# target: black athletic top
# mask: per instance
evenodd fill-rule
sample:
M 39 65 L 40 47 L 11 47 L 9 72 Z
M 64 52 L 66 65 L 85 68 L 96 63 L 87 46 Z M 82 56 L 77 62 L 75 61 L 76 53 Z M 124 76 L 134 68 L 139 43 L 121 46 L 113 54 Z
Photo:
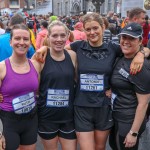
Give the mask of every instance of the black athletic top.
M 56 61 L 50 56 L 50 52 L 48 52 L 45 63 L 44 67 L 41 73 L 41 78 L 40 85 L 38 106 L 39 120 L 42 121 L 47 121 L 59 123 L 73 120 L 73 111 L 74 91 L 74 82 L 75 70 L 71 59 L 70 56 L 66 50 L 64 50 L 65 58 L 64 60 L 60 61 Z
M 77 92 L 76 90 L 75 102 L 74 104 L 78 106 L 93 107 L 99 107 L 110 104 L 110 100 L 109 98 L 105 96 L 105 91 L 109 89 L 111 87 L 110 86 L 109 82 L 113 67 L 116 57 L 120 55 L 121 51 L 120 46 L 110 42 L 109 44 L 104 43 L 99 47 L 92 47 L 88 42 L 84 41 L 77 41 L 73 43 L 71 43 L 71 49 L 75 51 L 77 55 L 78 69 Z
M 134 119 L 136 110 L 138 103 L 136 93 L 143 94 L 149 94 L 150 92 L 150 64 L 149 60 L 145 59 L 143 67 L 141 71 L 135 75 L 131 75 L 130 72 L 130 65 L 132 61 L 132 59 L 128 59 L 123 57 L 116 63 L 111 79 L 111 83 L 113 92 L 114 93 L 113 96 L 114 101 L 113 106 L 113 115 L 115 119 L 116 120 L 127 123 L 132 123 Z

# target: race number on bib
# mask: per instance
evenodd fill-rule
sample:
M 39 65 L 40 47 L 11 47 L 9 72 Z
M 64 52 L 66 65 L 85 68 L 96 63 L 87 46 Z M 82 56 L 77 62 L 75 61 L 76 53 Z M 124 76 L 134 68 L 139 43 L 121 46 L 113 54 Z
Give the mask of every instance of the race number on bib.
M 90 74 L 80 74 L 80 90 L 85 91 L 93 91 L 97 92 L 105 90 L 104 89 L 104 75 Z
M 29 93 L 25 95 L 20 96 L 12 100 L 12 104 L 14 109 L 14 112 L 17 114 L 22 114 L 29 113 L 35 106 L 36 105 L 35 100 L 34 92 L 30 92 L 32 93 Z
M 48 89 L 47 100 L 47 106 L 50 107 L 68 107 L 69 105 L 69 90 L 63 89 L 58 89 L 60 90 L 56 89 Z

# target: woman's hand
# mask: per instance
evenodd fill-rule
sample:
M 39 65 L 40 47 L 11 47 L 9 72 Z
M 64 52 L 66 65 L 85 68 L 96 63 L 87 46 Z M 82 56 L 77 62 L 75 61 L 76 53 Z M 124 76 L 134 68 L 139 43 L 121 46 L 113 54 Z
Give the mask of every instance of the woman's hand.
M 109 90 L 105 91 L 106 96 L 109 98 L 111 98 L 112 92 L 110 88 Z
M 0 140 L 0 150 L 4 150 L 6 148 L 6 144 L 5 139 L 3 135 L 1 135 Z
M 3 101 L 3 97 L 1 93 L 0 95 L 0 103 L 4 102 Z
M 44 46 L 42 47 L 36 51 L 32 58 L 32 59 L 40 62 L 43 63 L 45 62 L 45 60 L 47 53 L 48 47 L 46 46 Z
M 130 133 L 128 133 L 124 141 L 125 147 L 130 148 L 134 146 L 135 146 L 135 145 L 137 141 L 137 137 L 132 136 Z
M 132 61 L 131 65 L 130 66 L 130 74 L 135 75 L 138 71 L 139 73 L 142 68 L 144 61 L 144 55 L 140 52 L 139 51 Z

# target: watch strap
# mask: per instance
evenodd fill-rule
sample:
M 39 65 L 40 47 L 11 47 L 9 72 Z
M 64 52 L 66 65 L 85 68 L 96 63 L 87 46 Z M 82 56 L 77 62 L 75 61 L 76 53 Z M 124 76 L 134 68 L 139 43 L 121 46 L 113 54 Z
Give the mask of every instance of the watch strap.
M 133 136 L 136 137 L 138 136 L 138 132 L 133 132 L 131 129 L 129 133 Z

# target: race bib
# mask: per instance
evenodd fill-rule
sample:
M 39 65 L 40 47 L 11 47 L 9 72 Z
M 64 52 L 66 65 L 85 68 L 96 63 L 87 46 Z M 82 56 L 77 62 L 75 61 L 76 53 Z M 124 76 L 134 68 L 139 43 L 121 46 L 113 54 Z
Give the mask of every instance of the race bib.
M 111 99 L 111 107 L 113 111 L 113 106 L 115 99 L 117 95 L 113 93 L 112 92 Z
M 26 94 L 18 97 L 12 100 L 12 103 L 14 111 L 16 114 L 23 114 L 28 113 L 34 108 L 36 104 L 35 99 L 34 92 L 32 92 L 27 94 Z
M 69 90 L 65 89 L 59 89 L 61 90 L 53 89 L 48 89 L 47 100 L 47 106 L 50 107 L 68 107 L 69 105 Z
M 103 91 L 104 89 L 104 75 L 90 74 L 80 74 L 80 90 L 83 91 L 92 91 L 96 92 Z

